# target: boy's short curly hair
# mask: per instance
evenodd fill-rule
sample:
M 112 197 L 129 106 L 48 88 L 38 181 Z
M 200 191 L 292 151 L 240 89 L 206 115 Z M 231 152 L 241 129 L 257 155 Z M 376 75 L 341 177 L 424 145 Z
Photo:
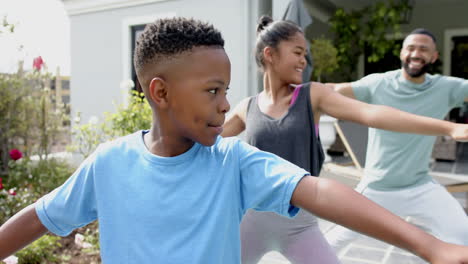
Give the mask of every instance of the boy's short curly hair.
M 137 72 L 144 70 L 144 66 L 149 63 L 154 63 L 163 59 L 169 59 L 171 57 L 190 50 L 195 47 L 202 46 L 215 46 L 224 47 L 224 40 L 221 35 L 221 33 L 210 24 L 193 19 L 178 17 L 174 18 L 167 18 L 159 19 L 152 23 L 147 25 L 137 41 L 134 56 L 134 64 Z

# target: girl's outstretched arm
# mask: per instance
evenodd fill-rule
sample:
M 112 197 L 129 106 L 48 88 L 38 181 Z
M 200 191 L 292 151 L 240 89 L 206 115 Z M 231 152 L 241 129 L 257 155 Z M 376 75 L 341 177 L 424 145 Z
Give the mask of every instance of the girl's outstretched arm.
M 412 225 L 348 187 L 333 180 L 306 176 L 299 183 L 294 192 L 291 200 L 291 204 L 302 208 L 320 217 L 352 229 L 358 232 L 368 235 L 412 252 L 433 264 L 455 264 L 468 263 L 468 247 L 454 245 L 443 242 Z
M 40 221 L 37 215 L 33 203 L 16 214 L 1 226 L 0 227 L 0 260 L 2 260 L 13 254 L 42 236 L 48 231 Z
M 221 135 L 221 136 L 226 137 L 236 136 L 240 134 L 241 132 L 245 130 L 245 117 L 246 115 L 249 98 L 245 98 L 237 105 L 231 113 L 229 113 L 227 118 L 223 126 L 223 131 Z

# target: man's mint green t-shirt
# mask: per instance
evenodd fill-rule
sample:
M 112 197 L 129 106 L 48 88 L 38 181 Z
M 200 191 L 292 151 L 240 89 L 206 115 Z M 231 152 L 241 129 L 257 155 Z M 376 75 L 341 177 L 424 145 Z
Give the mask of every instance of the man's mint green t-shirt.
M 384 73 L 372 74 L 352 83 L 353 92 L 357 99 L 371 104 L 386 105 L 411 113 L 441 119 L 445 117 L 452 108 L 462 105 L 464 100 L 468 95 L 468 80 L 452 77 L 426 74 L 425 81 L 421 84 L 415 84 L 405 79 L 402 75 L 401 70 L 396 70 Z M 365 174 L 362 183 L 373 189 L 382 190 L 394 190 L 423 184 L 431 180 L 429 169 L 430 158 L 435 140 L 435 136 L 425 136 L 413 134 L 393 132 L 379 129 L 369 128 L 369 134 L 366 159 Z

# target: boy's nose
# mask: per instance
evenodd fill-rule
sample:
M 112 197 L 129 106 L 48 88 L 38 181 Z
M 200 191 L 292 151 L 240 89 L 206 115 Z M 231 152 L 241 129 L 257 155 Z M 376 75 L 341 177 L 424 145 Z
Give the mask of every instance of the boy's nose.
M 230 109 L 230 103 L 228 101 L 226 96 L 222 96 L 222 98 L 219 106 L 220 112 L 225 113 L 227 113 Z

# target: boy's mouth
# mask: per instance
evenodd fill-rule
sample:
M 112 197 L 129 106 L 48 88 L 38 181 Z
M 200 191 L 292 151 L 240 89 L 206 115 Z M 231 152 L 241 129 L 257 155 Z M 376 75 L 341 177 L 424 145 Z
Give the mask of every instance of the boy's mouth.
M 223 129 L 222 125 L 208 124 L 208 127 L 214 130 L 217 134 L 221 134 L 223 130 Z

